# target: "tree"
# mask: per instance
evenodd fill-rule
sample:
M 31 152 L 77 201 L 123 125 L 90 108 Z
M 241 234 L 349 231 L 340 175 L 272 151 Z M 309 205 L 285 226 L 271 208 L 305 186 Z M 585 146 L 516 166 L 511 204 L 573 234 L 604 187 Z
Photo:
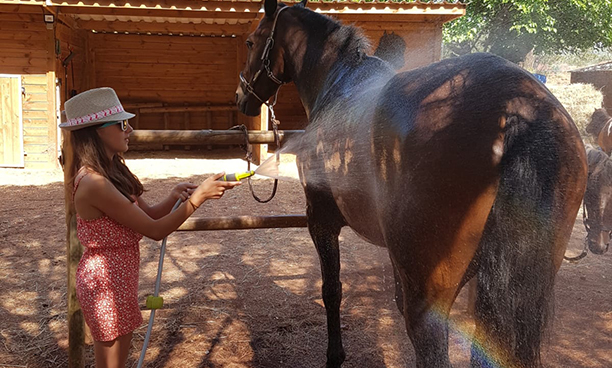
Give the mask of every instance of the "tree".
M 612 47 L 612 0 L 471 0 L 467 6 L 466 15 L 444 26 L 444 42 L 451 52 L 456 55 L 479 51 L 492 52 L 514 62 L 522 61 L 529 51 L 542 52 L 574 51 L 589 49 L 595 47 Z

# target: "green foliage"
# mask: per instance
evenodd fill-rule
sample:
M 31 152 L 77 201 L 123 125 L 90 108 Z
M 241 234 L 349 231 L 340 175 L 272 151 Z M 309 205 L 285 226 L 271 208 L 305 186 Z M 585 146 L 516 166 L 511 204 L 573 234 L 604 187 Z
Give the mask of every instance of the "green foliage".
M 612 46 L 612 0 L 471 0 L 467 7 L 466 16 L 445 25 L 444 32 L 444 41 L 451 53 L 458 55 L 478 51 L 492 52 L 516 62 L 521 61 L 532 48 L 536 53 L 547 52 L 574 51 Z

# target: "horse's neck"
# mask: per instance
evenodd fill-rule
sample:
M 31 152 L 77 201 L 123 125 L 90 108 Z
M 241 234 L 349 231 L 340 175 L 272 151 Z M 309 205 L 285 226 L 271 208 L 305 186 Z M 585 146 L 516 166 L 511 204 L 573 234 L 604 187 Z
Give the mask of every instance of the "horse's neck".
M 373 104 L 378 92 L 394 73 L 389 67 L 377 58 L 366 57 L 362 62 L 357 64 L 349 63 L 339 57 L 334 63 L 329 66 L 314 67 L 311 73 L 304 73 L 296 78 L 295 83 L 309 120 L 322 110 L 333 108 L 338 105 L 345 105 L 350 108 L 352 104 L 361 106 Z

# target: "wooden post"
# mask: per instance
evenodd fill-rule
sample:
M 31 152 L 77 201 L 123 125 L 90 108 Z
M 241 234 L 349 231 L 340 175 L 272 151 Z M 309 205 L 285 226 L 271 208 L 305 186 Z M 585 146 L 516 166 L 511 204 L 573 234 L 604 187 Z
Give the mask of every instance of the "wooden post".
M 268 109 L 266 105 L 262 104 L 261 108 L 261 112 L 259 116 L 250 119 L 249 130 L 253 130 L 268 131 L 268 122 L 269 120 Z M 267 159 L 268 151 L 268 144 L 260 144 L 252 146 L 252 160 L 254 164 L 259 165 Z
M 207 128 L 208 130 L 212 130 L 212 113 L 211 111 L 207 111 L 206 114 Z M 207 148 L 209 150 L 213 149 L 212 148 L 212 145 L 208 145 Z
M 168 112 L 164 112 L 163 114 L 164 124 L 164 130 L 168 130 L 169 128 L 169 114 Z M 167 151 L 169 150 L 169 146 L 164 144 L 163 149 Z
M 76 211 L 72 202 L 72 190 L 71 179 L 74 174 L 72 169 L 74 159 L 69 132 L 63 130 L 62 135 L 63 139 L 62 150 L 62 154 L 64 166 L 64 185 L 66 222 L 67 228 L 67 303 L 68 314 L 67 316 L 68 326 L 68 337 L 69 341 L 68 354 L 68 368 L 80 368 L 84 367 L 84 352 L 85 330 L 84 319 L 81 308 L 76 295 L 76 283 L 75 278 L 76 270 L 82 254 L 82 247 L 77 237 L 76 226 Z
M 190 113 L 189 111 L 185 111 L 184 114 L 184 130 L 189 130 L 190 128 Z M 190 147 L 192 146 L 186 145 L 184 147 L 185 150 L 190 150 Z

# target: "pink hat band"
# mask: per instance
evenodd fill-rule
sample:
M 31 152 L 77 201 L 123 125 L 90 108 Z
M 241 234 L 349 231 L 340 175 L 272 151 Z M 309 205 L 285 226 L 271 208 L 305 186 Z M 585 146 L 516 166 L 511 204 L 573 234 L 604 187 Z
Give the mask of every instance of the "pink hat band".
M 124 108 L 120 105 L 116 105 L 104 110 L 68 120 L 66 123 L 71 126 L 77 125 L 88 122 L 102 119 L 102 118 L 119 113 L 120 112 L 124 112 Z

